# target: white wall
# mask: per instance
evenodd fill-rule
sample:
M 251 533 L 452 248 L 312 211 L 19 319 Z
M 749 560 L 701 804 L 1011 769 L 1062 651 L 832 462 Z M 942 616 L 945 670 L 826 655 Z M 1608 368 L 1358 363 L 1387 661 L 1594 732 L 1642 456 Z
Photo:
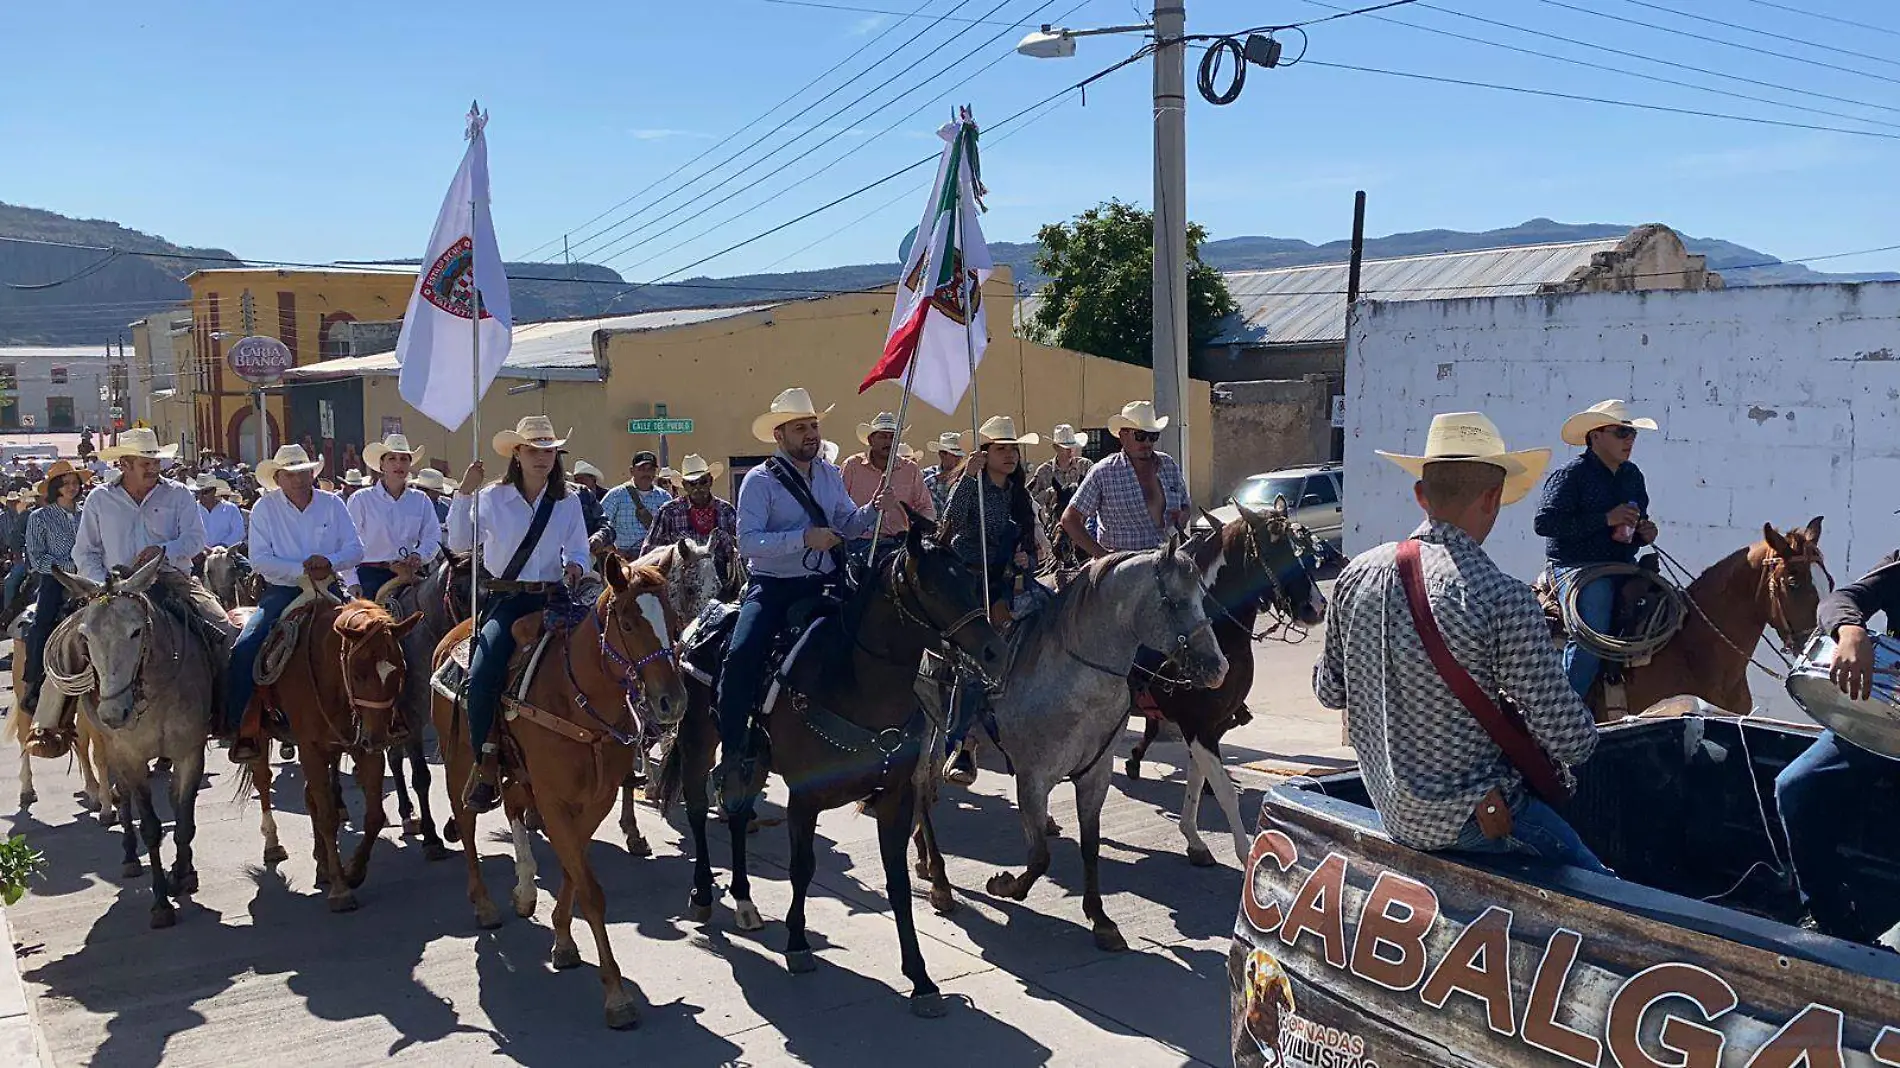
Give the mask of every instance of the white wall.
M 1574 451 L 1557 436 L 1564 417 L 1603 399 L 1620 396 L 1662 428 L 1639 439 L 1634 456 L 1647 480 L 1662 547 L 1696 571 L 1761 535 L 1764 521 L 1785 528 L 1825 515 L 1822 547 L 1837 580 L 1856 578 L 1900 540 L 1900 282 L 1852 285 L 1749 287 L 1703 292 L 1652 292 L 1360 304 L 1347 345 L 1346 552 L 1402 537 L 1421 519 L 1406 474 L 1375 455 L 1374 448 L 1419 453 L 1433 413 L 1478 409 L 1494 419 L 1513 448 L 1548 446 L 1559 464 Z M 1485 548 L 1504 569 L 1528 580 L 1542 567 L 1542 541 L 1531 532 L 1536 492 L 1504 514 Z M 1759 678 L 1752 684 L 1759 703 L 1774 685 Z

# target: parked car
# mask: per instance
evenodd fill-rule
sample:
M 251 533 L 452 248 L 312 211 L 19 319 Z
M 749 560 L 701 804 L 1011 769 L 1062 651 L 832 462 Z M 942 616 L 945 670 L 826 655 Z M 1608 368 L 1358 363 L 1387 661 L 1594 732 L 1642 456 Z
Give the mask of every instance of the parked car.
M 1278 509 L 1334 546 L 1338 546 L 1343 525 L 1341 501 L 1343 489 L 1343 467 L 1337 463 L 1261 473 L 1245 478 L 1233 491 L 1229 503 L 1211 512 L 1223 524 L 1238 516 L 1238 504 L 1256 512 Z

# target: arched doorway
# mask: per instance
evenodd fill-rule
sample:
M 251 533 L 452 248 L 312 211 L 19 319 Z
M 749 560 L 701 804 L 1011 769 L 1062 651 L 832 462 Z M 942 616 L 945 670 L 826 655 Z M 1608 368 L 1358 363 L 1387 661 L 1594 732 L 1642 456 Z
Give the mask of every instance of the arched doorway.
M 275 418 L 265 412 L 267 441 L 263 453 L 259 454 L 257 438 L 257 412 L 248 405 L 233 415 L 227 429 L 228 454 L 253 467 L 270 456 L 281 443 L 280 431 Z

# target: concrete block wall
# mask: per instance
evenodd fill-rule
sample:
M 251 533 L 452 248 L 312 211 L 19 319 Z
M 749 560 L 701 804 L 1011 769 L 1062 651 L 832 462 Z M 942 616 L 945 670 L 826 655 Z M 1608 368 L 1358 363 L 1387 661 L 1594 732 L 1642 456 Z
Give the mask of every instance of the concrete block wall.
M 1327 461 L 1331 452 L 1331 390 L 1326 376 L 1315 374 L 1296 379 L 1220 383 L 1212 393 L 1213 441 L 1212 474 L 1216 499 L 1224 499 L 1243 478 L 1260 472 Z

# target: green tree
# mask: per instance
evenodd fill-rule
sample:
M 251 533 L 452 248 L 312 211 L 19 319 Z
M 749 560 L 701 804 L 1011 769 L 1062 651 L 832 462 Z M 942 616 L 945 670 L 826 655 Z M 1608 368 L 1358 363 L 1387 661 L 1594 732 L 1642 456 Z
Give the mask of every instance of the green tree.
M 1038 234 L 1040 249 L 1034 265 L 1051 280 L 1039 291 L 1040 300 L 1029 327 L 1039 341 L 1142 366 L 1152 366 L 1153 213 L 1113 199 L 1068 222 L 1042 226 Z M 1207 235 L 1204 227 L 1190 222 L 1188 229 L 1188 327 L 1190 352 L 1204 346 L 1218 333 L 1221 320 L 1238 309 L 1219 270 L 1200 262 L 1199 249 Z
M 43 854 L 28 845 L 23 835 L 16 835 L 0 841 L 0 904 L 13 905 L 26 893 L 29 880 L 43 871 L 45 864 Z

